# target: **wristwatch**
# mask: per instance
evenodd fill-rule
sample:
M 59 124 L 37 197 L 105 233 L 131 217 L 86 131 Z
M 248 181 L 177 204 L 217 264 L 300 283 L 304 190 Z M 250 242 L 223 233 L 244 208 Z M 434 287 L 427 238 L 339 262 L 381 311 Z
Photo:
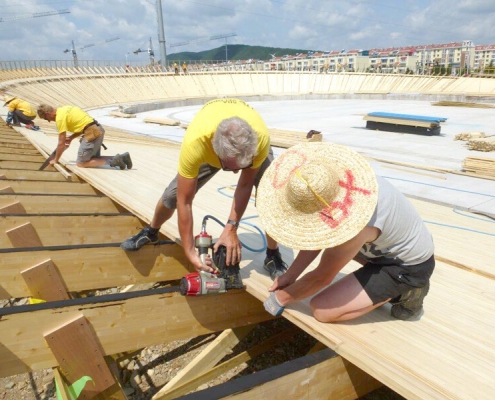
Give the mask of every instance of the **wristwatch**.
M 230 220 L 230 218 L 227 222 L 227 224 L 230 224 L 234 226 L 234 228 L 238 228 L 239 224 L 239 222 L 238 221 Z

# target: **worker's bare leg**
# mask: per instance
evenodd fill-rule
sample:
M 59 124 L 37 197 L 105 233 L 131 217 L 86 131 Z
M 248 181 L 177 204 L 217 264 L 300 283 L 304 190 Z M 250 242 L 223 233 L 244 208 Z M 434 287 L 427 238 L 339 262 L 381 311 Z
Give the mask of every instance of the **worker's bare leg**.
M 149 226 L 154 229 L 159 229 L 167 220 L 171 218 L 175 211 L 175 209 L 171 209 L 166 207 L 163 203 L 163 198 L 162 200 L 161 196 L 157 203 L 153 217 Z
M 333 284 L 321 292 L 311 300 L 310 305 L 313 311 L 314 317 L 321 322 L 335 322 L 353 319 L 366 314 L 388 302 L 390 299 L 374 305 L 362 286 L 353 274 L 349 274 Z
M 278 244 L 277 241 L 276 241 L 267 234 L 266 235 L 267 245 L 268 249 L 275 250 L 278 248 Z

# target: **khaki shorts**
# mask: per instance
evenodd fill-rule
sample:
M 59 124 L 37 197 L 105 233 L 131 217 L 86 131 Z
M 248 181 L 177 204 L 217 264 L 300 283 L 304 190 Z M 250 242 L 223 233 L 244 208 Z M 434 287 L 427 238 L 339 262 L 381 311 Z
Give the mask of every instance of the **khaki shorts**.
M 100 126 L 94 125 L 95 128 L 100 130 L 100 133 L 97 138 L 90 142 L 88 142 L 85 134 L 80 141 L 80 145 L 78 150 L 77 163 L 83 163 L 88 161 L 93 158 L 101 158 L 100 152 L 104 137 L 104 129 Z M 89 128 L 86 129 L 87 132 Z M 89 127 L 91 128 L 94 126 Z

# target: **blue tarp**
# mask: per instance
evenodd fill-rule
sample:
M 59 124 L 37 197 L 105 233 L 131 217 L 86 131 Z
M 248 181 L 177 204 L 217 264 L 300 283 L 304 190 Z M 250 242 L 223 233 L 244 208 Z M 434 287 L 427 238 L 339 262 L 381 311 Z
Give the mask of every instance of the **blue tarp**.
M 372 112 L 367 115 L 372 116 L 384 118 L 391 118 L 409 120 L 421 121 L 435 123 L 445 122 L 448 119 L 443 117 L 425 116 L 416 115 L 402 114 L 383 112 Z

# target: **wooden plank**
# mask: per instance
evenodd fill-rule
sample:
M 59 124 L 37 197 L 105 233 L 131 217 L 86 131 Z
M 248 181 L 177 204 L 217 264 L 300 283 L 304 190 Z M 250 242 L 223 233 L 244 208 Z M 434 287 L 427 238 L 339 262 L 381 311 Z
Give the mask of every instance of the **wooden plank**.
M 102 392 L 109 387 L 115 384 L 115 380 L 108 367 L 104 359 L 102 350 L 97 338 L 96 338 L 90 325 L 82 313 L 70 321 L 44 334 L 45 339 L 58 363 L 68 384 L 71 385 L 83 377 L 87 377 L 91 378 L 90 384 L 86 384 L 77 399 L 90 399 Z
M 382 384 L 355 366 L 338 356 L 332 350 L 326 350 L 307 356 L 246 376 L 237 378 L 233 381 L 188 395 L 183 397 L 184 400 L 203 399 L 221 399 L 244 400 L 250 399 L 254 400 L 263 399 L 277 400 L 296 399 L 328 399 L 351 400 L 361 397 L 382 386 Z
M 10 169 L 25 170 L 38 171 L 42 164 L 41 162 L 37 163 L 36 162 L 32 162 L 26 163 L 28 162 L 14 161 L 0 161 L 0 169 Z
M 36 149 L 31 143 L 27 143 L 11 142 L 0 141 L 0 147 L 4 148 L 21 149 Z
M 22 214 L 26 213 L 26 211 L 22 204 L 18 201 L 14 201 L 7 205 L 0 206 L 0 214 Z
M 78 316 L 82 313 L 90 323 L 103 349 L 104 355 L 109 355 L 138 349 L 149 346 L 171 342 L 218 331 L 262 322 L 271 318 L 260 302 L 244 291 L 231 291 L 218 296 L 184 297 L 176 293 L 153 295 L 112 302 L 69 306 L 61 308 L 32 311 L 2 316 L 0 324 L 0 377 L 8 376 L 58 366 L 58 362 L 44 342 L 43 334 Z M 36 306 L 28 306 L 31 310 Z M 115 334 L 121 332 L 126 334 Z
M 17 202 L 20 202 L 28 214 L 35 213 L 41 214 L 46 213 L 68 214 L 73 213 L 114 213 L 119 212 L 118 208 L 108 197 L 86 196 L 82 197 L 74 196 L 52 195 L 42 196 L 30 195 L 8 194 L 4 194 L 0 196 L 0 214 L 4 214 L 8 213 L 3 208 Z
M 54 380 L 59 391 L 58 393 L 60 394 L 60 399 L 58 400 L 71 400 L 66 383 L 63 378 L 58 367 L 53 369 L 54 376 Z
M 362 118 L 368 121 L 384 123 L 389 124 L 409 126 L 431 128 L 439 126 L 439 124 L 417 120 L 410 120 L 391 118 L 376 117 L 370 116 L 366 116 Z
M 63 175 L 56 171 L 42 171 L 20 170 L 11 170 L 5 169 L 0 171 L 0 175 L 4 175 L 6 179 L 18 180 L 51 181 L 68 181 Z
M 0 248 L 48 246 L 72 246 L 86 244 L 121 243 L 124 238 L 140 231 L 144 225 L 137 218 L 131 215 L 117 215 L 113 216 L 97 215 L 90 215 L 84 216 L 59 214 L 61 215 L 39 216 L 34 215 L 24 216 L 16 216 L 0 215 Z M 28 232 L 20 232 L 18 241 L 13 245 L 11 234 L 3 235 L 2 232 L 8 232 L 26 223 L 31 223 L 32 229 L 37 237 L 37 241 L 29 242 L 28 237 Z M 25 234 L 25 239 L 20 238 Z
M 49 259 L 30 268 L 21 271 L 21 274 L 31 294 L 34 298 L 50 301 L 65 300 L 70 298 L 62 278 L 53 261 Z
M 7 230 L 6 234 L 11 243 L 14 248 L 27 247 L 39 247 L 44 246 L 36 230 L 30 222 L 27 222 L 23 224 L 11 229 Z
M 191 271 L 188 267 L 188 262 L 181 246 L 176 245 L 145 246 L 137 252 L 124 252 L 120 247 L 86 248 L 80 248 L 52 251 L 31 251 L 6 253 L 0 254 L 0 299 L 31 296 L 31 292 L 20 277 L 21 271 L 51 259 L 60 273 L 69 292 L 78 292 L 95 289 L 174 280 L 178 280 Z
M 5 180 L 0 183 L 0 188 L 4 185 L 12 188 L 14 192 L 20 194 L 20 193 L 27 194 L 25 193 L 40 194 L 64 194 L 95 195 L 100 193 L 90 185 L 86 183 L 72 182 L 59 182 L 33 181 L 11 180 Z
M 173 390 L 186 382 L 194 379 L 213 368 L 218 362 L 252 331 L 254 325 L 233 329 L 228 329 L 223 332 L 194 359 L 190 362 L 175 376 L 159 391 L 152 398 L 159 398 L 168 394 Z
M 42 163 L 45 159 L 44 157 L 39 154 L 35 155 L 18 154 L 14 154 L 0 153 L 0 161 L 14 161 L 27 162 Z
M 15 193 L 13 188 L 11 187 L 13 186 L 8 186 L 0 188 L 0 193 Z M 3 182 L 2 183 L 3 185 Z

